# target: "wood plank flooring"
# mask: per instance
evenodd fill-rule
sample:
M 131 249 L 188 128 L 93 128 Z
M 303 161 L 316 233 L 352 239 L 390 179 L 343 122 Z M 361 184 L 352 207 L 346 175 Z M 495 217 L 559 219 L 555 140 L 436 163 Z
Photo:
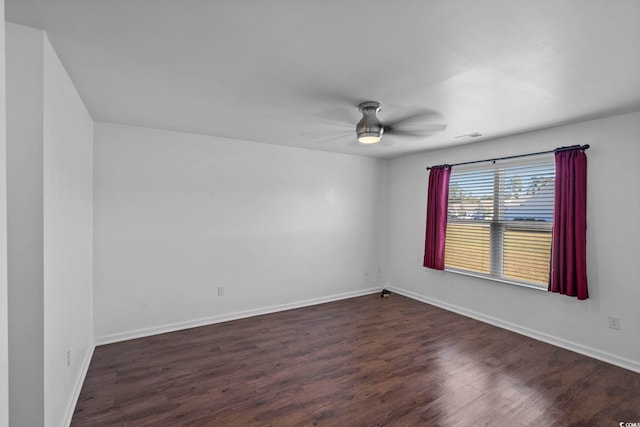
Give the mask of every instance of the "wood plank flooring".
M 394 294 L 388 300 L 372 295 L 97 347 L 72 420 L 72 426 L 423 426 L 618 426 L 620 422 L 640 422 L 640 375 L 611 365 Z

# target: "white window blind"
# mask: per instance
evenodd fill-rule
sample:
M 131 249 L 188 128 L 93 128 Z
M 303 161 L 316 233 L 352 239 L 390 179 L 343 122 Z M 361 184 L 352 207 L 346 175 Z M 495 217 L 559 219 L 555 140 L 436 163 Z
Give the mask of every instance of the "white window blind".
M 548 284 L 554 197 L 555 166 L 552 160 L 544 159 L 542 163 L 504 167 L 493 164 L 484 169 L 462 172 L 452 170 L 449 187 L 448 219 L 445 250 L 445 263 L 447 269 L 466 271 L 503 280 L 544 287 Z

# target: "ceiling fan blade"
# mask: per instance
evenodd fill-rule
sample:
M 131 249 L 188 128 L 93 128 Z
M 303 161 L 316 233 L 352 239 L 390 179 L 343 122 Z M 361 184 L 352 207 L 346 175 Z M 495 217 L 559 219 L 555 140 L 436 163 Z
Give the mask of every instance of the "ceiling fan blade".
M 432 119 L 434 118 L 432 112 L 427 110 L 423 110 L 402 117 L 394 118 L 388 120 L 384 120 L 384 123 L 388 126 L 392 128 L 400 125 L 409 123 L 414 122 L 424 122 L 433 121 Z
M 406 115 L 398 117 L 391 117 L 382 121 L 391 128 L 396 128 L 401 125 L 406 126 L 408 125 L 428 123 L 443 123 L 445 120 L 444 116 L 436 111 L 427 109 L 421 109 Z
M 424 124 L 422 125 L 417 125 L 414 127 L 409 127 L 405 129 L 401 129 L 388 126 L 385 126 L 385 134 L 389 134 L 401 136 L 420 137 L 425 137 L 444 130 L 448 127 L 444 124 Z
M 412 131 L 408 131 L 398 130 L 392 129 L 385 127 L 384 135 L 383 137 L 387 135 L 404 136 L 417 137 L 423 136 L 423 133 L 420 133 Z
M 337 87 L 329 88 L 325 85 L 319 86 L 311 86 L 307 84 L 304 88 L 300 88 L 299 93 L 307 99 L 308 99 L 321 104 L 332 105 L 343 105 L 357 108 L 358 104 L 364 100 L 361 97 L 352 92 L 352 88 L 346 87 L 341 88 Z
M 339 108 L 323 111 L 317 114 L 318 117 L 324 120 L 328 120 L 330 123 L 343 126 L 348 126 L 355 129 L 355 124 L 359 119 L 360 115 L 352 108 L 343 107 L 345 108 Z
M 384 135 L 379 144 L 380 144 L 383 146 L 392 146 L 396 144 L 397 142 L 397 140 L 395 138 L 391 137 L 386 137 Z
M 355 134 L 351 129 L 350 131 L 345 131 L 329 132 L 329 136 L 326 132 L 321 132 L 305 133 L 305 138 L 309 141 L 315 144 L 326 144 L 334 142 L 342 142 L 347 140 L 351 138 L 355 140 Z

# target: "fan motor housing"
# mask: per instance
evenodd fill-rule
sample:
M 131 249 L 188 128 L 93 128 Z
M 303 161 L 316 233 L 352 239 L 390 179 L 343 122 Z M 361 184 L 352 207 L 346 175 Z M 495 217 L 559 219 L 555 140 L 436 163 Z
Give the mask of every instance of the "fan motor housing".
M 380 103 L 373 101 L 368 101 L 360 104 L 359 109 L 363 115 L 362 119 L 358 123 L 356 127 L 357 139 L 362 143 L 375 143 L 379 142 L 384 132 L 384 127 L 376 115 L 381 109 Z

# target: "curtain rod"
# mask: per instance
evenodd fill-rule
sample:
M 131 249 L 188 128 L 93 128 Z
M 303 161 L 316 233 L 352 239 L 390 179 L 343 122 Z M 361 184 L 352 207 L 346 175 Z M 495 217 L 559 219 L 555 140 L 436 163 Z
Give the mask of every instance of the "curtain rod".
M 472 161 L 450 164 L 436 165 L 427 167 L 426 170 L 429 170 L 436 167 L 449 167 L 472 164 L 486 162 L 492 162 L 511 159 L 540 155 L 553 153 L 577 149 L 584 151 L 590 148 L 588 144 L 580 146 L 576 146 L 562 147 L 551 150 L 539 152 L 525 154 L 496 158 Z

